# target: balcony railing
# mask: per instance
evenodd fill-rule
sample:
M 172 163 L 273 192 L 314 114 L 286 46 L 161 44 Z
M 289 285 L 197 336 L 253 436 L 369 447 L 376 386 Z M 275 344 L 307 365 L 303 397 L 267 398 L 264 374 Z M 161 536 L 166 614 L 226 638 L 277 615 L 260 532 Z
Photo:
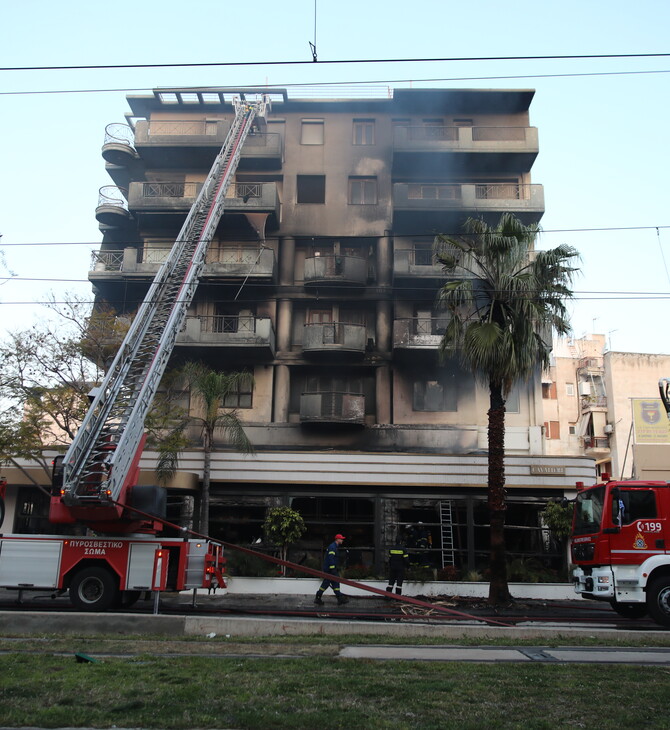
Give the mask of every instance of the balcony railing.
M 610 449 L 610 442 L 608 436 L 585 436 L 583 439 L 583 445 L 585 450 L 596 450 L 601 451 Z
M 448 321 L 443 318 L 430 318 L 417 317 L 393 320 L 393 344 L 394 348 L 436 349 L 440 344 L 446 329 Z
M 275 333 L 271 320 L 266 317 L 257 317 L 241 314 L 224 315 L 187 317 L 184 326 L 177 339 L 177 344 L 184 345 L 194 345 L 232 347 L 237 349 L 248 348 L 250 352 L 264 352 L 274 356 L 275 348 Z
M 304 325 L 303 336 L 303 352 L 308 353 L 330 352 L 337 351 L 361 354 L 365 352 L 366 344 L 366 326 L 362 324 L 342 323 L 309 323 Z
M 459 127 L 434 125 L 436 126 L 419 126 L 395 127 L 394 132 L 394 146 L 396 150 L 405 148 L 412 149 L 431 148 L 435 150 L 444 149 L 457 150 L 482 147 L 487 149 L 491 147 L 501 151 L 508 149 L 516 151 L 528 151 L 537 150 L 538 144 L 537 129 L 533 127 L 479 126 L 467 126 Z
M 197 181 L 160 181 L 131 182 L 129 202 L 131 210 L 149 211 L 153 213 L 187 211 L 194 203 L 204 183 Z M 224 204 L 227 211 L 238 213 L 267 212 L 279 216 L 279 199 L 276 182 L 241 182 L 233 184 L 228 188 Z
M 364 395 L 333 391 L 302 393 L 300 400 L 300 422 L 333 423 L 347 423 L 357 425 L 363 425 L 365 421 L 365 400 Z
M 587 412 L 593 409 L 607 409 L 607 396 L 585 395 L 580 397 L 581 412 Z
M 436 277 L 441 278 L 445 278 L 441 265 L 437 260 L 432 249 L 406 249 L 396 250 L 394 254 L 393 271 L 395 276 L 426 277 L 432 278 Z
M 305 259 L 304 280 L 306 285 L 314 284 L 343 283 L 362 286 L 366 284 L 368 273 L 368 263 L 366 258 L 344 255 L 323 255 Z
M 124 250 L 103 250 L 92 252 L 90 271 L 121 271 L 123 262 L 124 254 Z
M 134 145 L 134 133 L 129 125 L 118 123 L 111 123 L 105 129 L 105 136 L 102 151 L 102 155 L 105 161 L 113 165 L 125 167 L 132 160 L 138 157 Z
M 249 247 L 220 247 L 214 244 L 208 251 L 203 276 L 233 277 L 237 279 L 241 277 L 248 277 L 252 279 L 273 279 L 275 268 L 275 260 L 274 251 L 267 248 Z M 131 247 L 121 250 L 102 250 L 92 252 L 91 272 L 123 272 L 127 274 L 140 274 L 153 276 L 168 257 L 172 249 L 168 247 L 148 247 L 138 250 Z
M 99 191 L 98 203 L 95 213 L 96 218 L 101 224 L 111 226 L 118 226 L 127 222 L 130 217 L 127 200 L 127 191 L 121 188 L 114 186 L 103 186 Z
M 134 149 L 134 133 L 132 129 L 129 125 L 120 123 L 111 123 L 106 126 L 105 131 L 104 144 L 119 144 L 127 146 Z
M 430 211 L 434 212 L 452 210 L 495 211 L 542 212 L 544 208 L 543 186 L 534 184 L 502 183 L 447 183 L 439 184 L 419 183 L 394 183 L 393 188 L 393 204 L 396 211 L 415 211 L 421 214 Z
M 199 119 L 165 120 L 155 119 L 150 121 L 139 120 L 135 126 L 135 148 L 141 148 L 143 159 L 147 156 L 153 161 L 158 159 L 157 155 L 174 155 L 175 160 L 184 160 L 183 153 L 186 148 L 192 148 L 193 153 L 199 155 L 198 160 L 211 159 L 221 147 L 225 140 L 231 125 L 227 120 L 205 120 Z M 278 133 L 264 133 L 252 132 L 247 136 L 241 152 L 242 167 L 245 160 L 250 159 L 260 162 L 271 160 L 274 165 L 282 159 L 282 136 Z

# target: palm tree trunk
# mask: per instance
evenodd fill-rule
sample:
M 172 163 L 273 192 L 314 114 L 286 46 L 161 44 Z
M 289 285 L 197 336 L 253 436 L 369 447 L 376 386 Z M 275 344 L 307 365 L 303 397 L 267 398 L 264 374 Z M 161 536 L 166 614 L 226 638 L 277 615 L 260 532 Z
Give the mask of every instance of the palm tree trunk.
M 211 473 L 211 459 L 213 438 L 213 434 L 205 430 L 203 442 L 204 457 L 203 462 L 203 478 L 200 509 L 200 518 L 199 531 L 209 536 L 210 491 Z
M 507 602 L 511 598 L 508 587 L 504 528 L 505 524 L 506 498 L 504 462 L 505 422 L 505 401 L 502 395 L 502 383 L 489 381 L 490 407 L 488 413 L 488 501 L 490 524 L 490 570 L 489 603 L 496 605 Z

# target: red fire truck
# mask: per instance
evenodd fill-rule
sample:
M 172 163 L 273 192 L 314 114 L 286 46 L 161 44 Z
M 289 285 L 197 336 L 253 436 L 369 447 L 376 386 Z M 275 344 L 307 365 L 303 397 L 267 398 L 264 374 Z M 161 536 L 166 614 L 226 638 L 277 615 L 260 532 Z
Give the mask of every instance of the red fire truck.
M 616 612 L 627 618 L 640 618 L 648 614 L 659 624 L 670 627 L 670 483 L 659 481 L 610 481 L 607 475 L 603 475 L 603 483 L 581 490 L 576 496 L 571 547 L 572 562 L 577 566 L 573 573 L 576 592 L 586 598 L 609 602 Z M 669 380 L 663 379 L 659 384 L 662 401 L 670 418 Z
M 234 178 L 244 142 L 252 128 L 262 128 L 270 105 L 267 97 L 254 91 L 250 101 L 242 91 L 234 100 L 235 116 L 225 141 L 165 263 L 160 268 L 66 455 L 55 463 L 49 519 L 54 524 L 80 525 L 88 529 L 81 537 L 57 535 L 0 535 L 0 587 L 18 590 L 41 590 L 68 591 L 72 605 L 81 610 L 103 610 L 116 605 L 131 605 L 143 591 L 178 590 L 223 586 L 224 559 L 221 546 L 205 540 L 161 536 L 166 510 L 166 492 L 160 487 L 137 486 L 138 466 L 144 443 L 144 420 L 150 408 L 198 283 L 208 247 L 222 216 L 227 189 Z M 4 485 L 0 484 L 0 518 L 3 514 Z

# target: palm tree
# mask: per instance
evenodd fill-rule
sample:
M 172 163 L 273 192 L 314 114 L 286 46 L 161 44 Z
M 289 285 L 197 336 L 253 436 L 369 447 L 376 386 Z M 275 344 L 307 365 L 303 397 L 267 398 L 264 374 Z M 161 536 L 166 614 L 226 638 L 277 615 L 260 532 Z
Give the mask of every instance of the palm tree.
M 504 214 L 493 228 L 480 219 L 467 219 L 462 236 L 450 237 L 441 235 L 436 238 L 436 254 L 449 278 L 439 292 L 438 301 L 452 314 L 440 345 L 442 354 L 457 348 L 462 366 L 489 387 L 488 436 L 488 504 L 490 519 L 490 572 L 489 603 L 500 604 L 510 599 L 507 578 L 504 531 L 506 503 L 504 460 L 505 432 L 505 399 L 515 382 L 527 378 L 549 363 L 552 329 L 563 336 L 570 328 L 565 302 L 573 296 L 570 287 L 576 269 L 570 263 L 579 254 L 570 246 L 562 245 L 550 250 L 533 252 L 533 244 L 538 231 L 537 226 L 526 226 L 512 214 Z
M 247 387 L 253 383 L 253 376 L 247 372 L 235 372 L 229 373 L 216 371 L 200 363 L 188 362 L 180 371 L 189 386 L 190 393 L 196 404 L 195 413 L 178 419 L 175 427 L 160 440 L 158 473 L 164 480 L 175 473 L 178 454 L 187 444 L 183 433 L 190 424 L 195 423 L 200 427 L 203 450 L 203 478 L 198 528 L 207 534 L 209 527 L 209 515 L 212 454 L 217 433 L 221 434 L 235 450 L 245 453 L 252 453 L 254 449 L 244 430 L 236 407 L 229 404 L 232 399 L 236 400 L 241 387 Z
M 188 363 L 183 369 L 190 387 L 191 396 L 200 402 L 201 408 L 200 415 L 190 417 L 201 426 L 201 435 L 204 455 L 202 488 L 199 525 L 200 530 L 209 531 L 209 518 L 211 459 L 216 432 L 220 432 L 235 450 L 247 453 L 253 452 L 253 447 L 246 434 L 239 419 L 237 408 L 226 405 L 230 398 L 236 398 L 240 388 L 250 384 L 254 380 L 248 372 L 237 372 L 227 373 L 213 370 L 199 363 Z

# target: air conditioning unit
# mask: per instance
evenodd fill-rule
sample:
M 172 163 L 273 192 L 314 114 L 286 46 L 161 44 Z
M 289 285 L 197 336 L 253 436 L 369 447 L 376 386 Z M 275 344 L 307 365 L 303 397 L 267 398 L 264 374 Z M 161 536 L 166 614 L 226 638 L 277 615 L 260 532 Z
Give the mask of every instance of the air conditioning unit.
M 609 424 L 609 423 L 604 426 L 604 433 L 609 435 L 613 433 L 614 429 L 614 428 L 613 424 Z
M 578 391 L 580 396 L 591 396 L 591 386 L 589 382 L 580 382 L 578 386 Z

